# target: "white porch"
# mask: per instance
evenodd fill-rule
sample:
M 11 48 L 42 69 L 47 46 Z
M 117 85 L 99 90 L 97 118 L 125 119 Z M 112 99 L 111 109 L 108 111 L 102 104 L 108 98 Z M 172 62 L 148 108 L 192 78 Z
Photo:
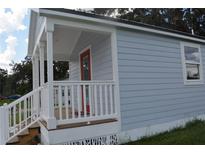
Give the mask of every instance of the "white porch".
M 111 31 L 97 30 L 90 29 L 86 27 L 78 27 L 71 25 L 62 24 L 58 21 L 48 20 L 45 29 L 40 38 L 38 46 L 39 46 L 34 52 L 32 60 L 33 60 L 34 89 L 42 86 L 40 102 L 41 116 L 46 122 L 48 129 L 55 129 L 57 125 L 81 122 L 88 122 L 92 120 L 97 120 L 118 118 L 117 111 L 117 104 L 116 86 L 114 69 L 112 57 L 112 35 L 114 35 Z M 69 79 L 58 81 L 54 81 L 53 65 L 52 61 L 69 61 Z M 91 55 L 91 75 L 90 79 L 82 79 L 82 74 L 80 66 L 80 53 L 88 49 L 89 48 Z M 106 52 L 110 58 L 107 63 L 99 59 L 100 57 L 96 54 L 104 54 L 99 52 Z M 102 73 L 104 70 L 100 71 L 98 68 L 102 69 L 99 65 L 104 65 L 110 70 L 109 73 L 103 76 Z M 105 48 L 100 45 L 104 43 L 100 41 L 105 41 L 107 46 L 106 51 L 97 49 L 98 47 Z M 44 60 L 47 60 L 47 71 L 45 74 L 44 64 L 45 64 Z M 47 82 L 45 82 L 45 75 L 47 72 Z
M 2 115 L 8 124 L 0 129 L 0 130 L 5 132 L 6 135 L 2 136 L 1 143 L 5 143 L 20 133 L 35 122 L 39 122 L 41 127 L 41 136 L 44 144 L 57 144 L 66 142 L 66 139 L 62 140 L 54 141 L 54 136 L 61 138 L 67 134 L 68 142 L 75 140 L 81 139 L 86 137 L 86 135 L 78 136 L 73 136 L 71 132 L 73 131 L 78 134 L 78 132 L 83 130 L 83 127 L 90 127 L 84 132 L 94 130 L 98 127 L 103 129 L 94 135 L 90 132 L 87 138 L 102 135 L 110 135 L 119 131 L 119 93 L 117 76 L 116 71 L 117 64 L 116 62 L 115 31 L 111 28 L 105 28 L 69 21 L 44 18 L 38 35 L 37 35 L 32 55 L 33 73 L 33 91 L 11 104 L 2 108 Z M 53 61 L 69 61 L 69 79 L 62 80 L 58 81 L 54 80 Z M 86 77 L 82 77 L 83 66 L 89 64 L 81 62 L 80 54 L 89 48 L 91 61 L 90 72 L 90 76 Z M 107 47 L 103 46 L 106 41 Z M 103 56 L 108 57 L 108 59 L 104 59 Z M 103 70 L 106 66 L 107 71 Z M 74 126 L 71 130 L 70 125 Z M 64 126 L 64 130 L 58 130 L 63 128 Z M 85 74 L 87 73 L 85 69 Z

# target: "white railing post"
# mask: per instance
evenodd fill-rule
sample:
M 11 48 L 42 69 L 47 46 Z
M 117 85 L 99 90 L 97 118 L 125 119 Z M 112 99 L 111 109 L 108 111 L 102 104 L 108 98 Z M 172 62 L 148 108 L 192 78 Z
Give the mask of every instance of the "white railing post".
M 41 105 L 40 112 L 40 116 L 44 118 L 47 116 L 47 109 L 48 111 L 47 105 L 48 91 L 47 92 L 48 88 L 47 90 L 47 85 L 44 85 L 41 90 Z
M 8 137 L 9 121 L 8 115 L 8 111 L 7 104 L 4 104 L 4 106 L 1 106 L 0 109 L 0 145 L 5 145 L 7 141 Z

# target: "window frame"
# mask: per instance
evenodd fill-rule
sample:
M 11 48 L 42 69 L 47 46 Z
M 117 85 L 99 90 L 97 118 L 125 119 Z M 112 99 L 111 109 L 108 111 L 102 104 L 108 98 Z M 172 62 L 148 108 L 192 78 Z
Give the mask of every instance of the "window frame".
M 184 42 L 180 42 L 181 54 L 182 61 L 183 75 L 184 85 L 193 85 L 204 84 L 203 73 L 202 57 L 201 52 L 201 48 L 199 44 Z M 199 58 L 200 62 L 198 63 L 195 64 L 199 64 L 199 75 L 200 79 L 194 80 L 188 80 L 187 77 L 186 59 L 185 58 L 185 46 L 190 47 L 197 48 L 199 53 Z

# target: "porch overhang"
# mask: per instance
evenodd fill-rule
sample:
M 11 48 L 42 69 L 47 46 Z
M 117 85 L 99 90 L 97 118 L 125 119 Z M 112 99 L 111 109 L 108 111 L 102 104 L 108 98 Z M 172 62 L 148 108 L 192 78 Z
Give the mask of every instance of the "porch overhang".
M 88 22 L 83 22 L 83 20 L 76 20 L 73 18 L 69 18 L 69 20 L 62 17 L 60 18 L 54 18 L 57 16 L 46 15 L 40 11 L 44 9 L 31 9 L 31 18 L 29 30 L 29 36 L 28 49 L 27 56 L 30 57 L 34 56 L 40 42 L 46 42 L 46 32 L 47 26 L 52 26 L 54 27 L 53 36 L 53 45 L 54 51 L 53 55 L 54 60 L 67 61 L 68 61 L 77 42 L 80 36 L 83 31 L 88 31 L 96 33 L 109 34 L 110 34 L 114 31 L 114 27 L 98 25 Z M 35 23 L 38 22 L 38 17 L 45 17 L 44 20 L 44 24 L 39 25 Z M 36 29 L 41 29 L 37 31 Z
M 39 10 L 39 14 L 43 16 L 50 17 L 55 17 L 53 18 L 59 17 L 63 19 L 64 18 L 81 21 L 87 22 L 95 24 L 110 26 L 115 27 L 130 29 L 132 29 L 146 32 L 153 33 L 161 35 L 164 35 L 172 37 L 184 39 L 197 42 L 205 43 L 205 38 L 201 36 L 193 35 L 189 33 L 179 31 L 165 28 L 151 25 L 146 24 L 133 21 L 126 20 L 117 18 L 107 17 L 90 13 L 66 9 L 57 9 L 53 8 L 45 9 L 47 8 L 42 8 L 40 9 Z
M 32 55 L 35 44 L 35 34 L 34 36 L 36 28 L 36 24 L 35 24 L 37 20 L 37 16 L 38 14 L 35 10 L 34 12 L 31 8 L 30 18 L 29 31 L 28 41 L 29 39 L 28 43 L 28 47 L 27 56 L 31 57 Z
M 69 61 L 70 57 L 77 42 L 80 37 L 82 31 L 83 30 L 74 28 L 66 26 L 65 26 L 58 24 L 60 25 L 55 25 L 55 29 L 53 33 L 53 60 L 56 61 Z M 41 40 L 42 42 L 46 42 L 46 33 L 43 33 L 42 37 L 41 35 Z M 45 57 L 47 56 L 45 53 Z

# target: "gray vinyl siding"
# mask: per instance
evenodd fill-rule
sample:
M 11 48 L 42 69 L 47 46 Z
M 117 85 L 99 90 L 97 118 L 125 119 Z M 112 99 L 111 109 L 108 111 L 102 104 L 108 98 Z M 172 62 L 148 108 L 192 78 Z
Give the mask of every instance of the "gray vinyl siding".
M 184 85 L 180 46 L 180 40 L 174 38 L 146 33 L 121 30 L 117 30 L 117 37 L 118 59 L 120 91 L 120 104 L 121 112 L 122 130 L 128 130 L 152 125 L 167 122 L 198 115 L 205 113 L 205 84 L 197 85 Z M 205 46 L 201 44 L 201 49 L 203 69 L 205 73 L 205 65 Z
M 70 80 L 80 80 L 80 71 L 79 54 L 82 50 L 89 46 L 91 47 L 92 65 L 92 80 L 112 80 L 112 62 L 111 49 L 110 36 L 96 33 L 86 32 L 82 32 L 78 42 L 77 43 L 74 49 L 70 59 Z

